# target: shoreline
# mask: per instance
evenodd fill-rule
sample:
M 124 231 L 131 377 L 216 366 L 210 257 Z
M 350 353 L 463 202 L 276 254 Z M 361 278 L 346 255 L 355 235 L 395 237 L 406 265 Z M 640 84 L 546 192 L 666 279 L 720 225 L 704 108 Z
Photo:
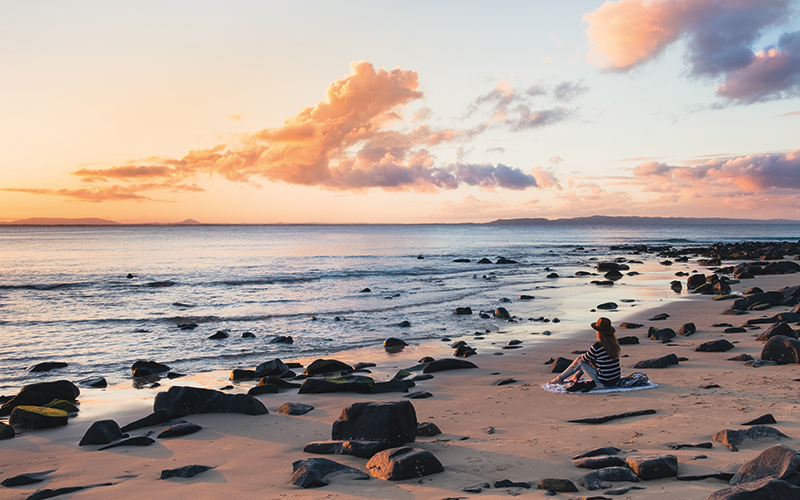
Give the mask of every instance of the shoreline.
M 258 417 L 234 414 L 188 415 L 185 419 L 203 426 L 203 430 L 190 436 L 161 440 L 148 447 L 122 447 L 97 453 L 95 446 L 77 447 L 78 440 L 93 421 L 112 417 L 122 426 L 151 412 L 153 396 L 171 385 L 196 385 L 218 389 L 231 383 L 224 378 L 229 371 L 206 372 L 165 382 L 161 388 L 137 390 L 121 383 L 105 390 L 81 389 L 82 412 L 65 427 L 25 432 L 1 444 L 6 451 L 0 462 L 3 478 L 27 472 L 56 469 L 44 482 L 5 490 L 23 498 L 39 489 L 113 482 L 117 484 L 79 491 L 68 498 L 86 499 L 128 496 L 257 498 L 414 499 L 457 497 L 507 498 L 510 491 L 531 498 L 546 498 L 544 491 L 535 489 L 536 482 L 546 477 L 575 478 L 588 471 L 573 467 L 569 456 L 605 445 L 643 454 L 671 453 L 678 457 L 680 476 L 732 470 L 777 441 L 747 442 L 736 454 L 714 441 L 712 449 L 668 450 L 667 443 L 706 443 L 717 430 L 743 428 L 738 424 L 769 412 L 779 421 L 774 426 L 791 437 L 779 442 L 800 450 L 800 404 L 794 404 L 800 364 L 751 368 L 726 359 L 743 352 L 758 357 L 762 344 L 754 340 L 753 332 L 725 334 L 710 325 L 725 321 L 737 326 L 748 319 L 785 311 L 785 306 L 737 317 L 720 314 L 730 303 L 713 301 L 709 297 L 652 290 L 679 267 L 673 266 L 639 290 L 633 286 L 602 290 L 606 297 L 642 291 L 653 295 L 616 312 L 579 310 L 558 324 L 512 323 L 478 342 L 461 335 L 479 354 L 467 358 L 481 368 L 437 373 L 434 379 L 420 382 L 412 389 L 432 392 L 433 398 L 412 400 L 419 422 L 435 422 L 444 433 L 433 438 L 419 438 L 411 445 L 431 451 L 444 464 L 445 472 L 414 480 L 392 482 L 375 479 L 354 482 L 347 475 L 335 477 L 328 487 L 304 490 L 289 484 L 292 461 L 322 456 L 364 471 L 365 460 L 349 456 L 312 455 L 301 451 L 307 442 L 330 439 L 331 425 L 343 408 L 356 401 L 398 401 L 404 394 L 298 394 L 294 391 L 258 396 L 271 413 Z M 629 393 L 566 395 L 550 394 L 539 387 L 553 376 L 545 362 L 552 357 L 574 357 L 573 350 L 587 348 L 593 341 L 586 316 L 594 320 L 599 316 L 609 316 L 616 328 L 622 320 L 677 330 L 683 323 L 694 321 L 698 331 L 691 337 L 678 337 L 669 346 L 646 339 L 646 327 L 631 331 L 617 328 L 618 336 L 637 335 L 640 345 L 623 346 L 622 374 L 643 370 L 659 388 Z M 326 356 L 347 362 L 370 361 L 377 363 L 370 376 L 384 382 L 400 369 L 414 365 L 421 356 L 452 357 L 448 342 L 430 342 L 406 347 L 400 354 L 388 354 L 379 347 L 367 347 Z M 689 483 L 672 479 L 638 482 L 646 490 L 634 491 L 621 498 L 702 499 L 726 484 L 713 478 Z M 657 414 L 586 427 L 566 420 L 654 408 Z M 743 280 L 733 291 L 756 285 L 767 291 L 800 284 L 800 276 L 790 274 Z M 488 489 L 477 495 L 461 492 L 466 485 L 505 479 L 533 482 L 533 489 Z M 160 470 L 192 464 L 208 465 L 216 468 L 192 479 L 157 480 Z M 673 353 L 690 359 L 665 369 L 633 370 L 634 362 Z M 719 338 L 737 342 L 729 353 L 695 353 L 694 345 Z M 309 403 L 316 408 L 304 416 L 285 416 L 274 411 L 286 401 Z M 510 339 L 523 340 L 521 350 L 501 350 Z M 572 498 L 602 493 L 582 490 L 574 495 L 561 493 L 555 498 Z M 650 322 L 647 318 L 662 311 L 671 315 L 666 321 Z M 243 393 L 256 382 L 233 384 L 233 393 Z M 532 330 L 555 329 L 553 336 L 530 335 Z M 492 385 L 502 378 L 515 378 L 517 383 L 501 386 Z M 131 432 L 135 436 L 164 427 L 158 426 Z M 595 298 L 594 294 L 574 298 L 576 304 Z M 707 459 L 690 460 L 703 453 Z M 297 358 L 306 365 L 313 359 Z M 701 388 L 714 383 L 720 388 Z

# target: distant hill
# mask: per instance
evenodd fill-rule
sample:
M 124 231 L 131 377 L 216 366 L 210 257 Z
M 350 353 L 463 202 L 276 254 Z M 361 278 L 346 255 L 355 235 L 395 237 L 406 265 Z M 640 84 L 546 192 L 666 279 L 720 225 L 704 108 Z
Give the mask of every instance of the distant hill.
M 94 225 L 120 225 L 119 223 L 109 220 L 97 218 L 47 218 L 40 217 L 36 218 L 31 218 L 2 223 L 5 225 Z
M 694 224 L 699 225 L 754 224 L 800 224 L 800 221 L 783 219 L 758 220 L 753 219 L 717 218 L 658 217 L 618 216 L 592 216 L 588 217 L 554 219 L 536 218 L 501 219 L 485 223 L 489 225 L 681 225 Z

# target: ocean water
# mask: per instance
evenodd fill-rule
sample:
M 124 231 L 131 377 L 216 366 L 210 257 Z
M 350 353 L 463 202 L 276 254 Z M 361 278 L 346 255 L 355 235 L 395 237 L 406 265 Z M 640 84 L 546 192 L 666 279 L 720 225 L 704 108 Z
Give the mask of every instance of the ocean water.
M 688 247 L 735 241 L 795 241 L 800 238 L 799 225 L 637 226 L 344 225 L 340 226 L 169 226 L 73 227 L 0 227 L 0 357 L 0 394 L 9 393 L 32 381 L 103 376 L 115 384 L 130 378 L 130 364 L 140 359 L 160 361 L 183 373 L 253 366 L 268 359 L 324 356 L 346 349 L 378 345 L 387 337 L 400 337 L 410 343 L 432 342 L 473 332 L 498 331 L 506 325 L 481 318 L 476 313 L 504 306 L 520 317 L 520 325 L 541 330 L 544 324 L 528 319 L 565 315 L 566 297 L 591 296 L 595 287 L 573 276 L 577 270 L 591 270 L 597 261 L 627 255 L 609 250 L 612 245 L 640 244 Z M 26 367 L 44 361 L 66 361 L 69 367 L 42 374 L 28 373 Z M 663 271 L 637 278 L 643 286 L 671 276 Z M 511 265 L 477 264 L 484 256 L 494 262 L 501 256 L 519 262 Z M 465 305 L 477 312 L 471 316 L 454 316 L 452 310 Z M 635 257 L 653 268 L 658 266 L 655 254 Z M 293 336 L 294 345 L 271 343 L 278 336 Z M 209 340 L 209 336 L 221 330 L 230 334 L 225 340 Z M 537 301 L 516 301 L 519 294 L 537 295 Z M 197 323 L 194 330 L 181 330 L 178 324 Z M 252 332 L 255 338 L 242 338 L 244 332 Z M 563 278 L 546 278 L 555 271 Z M 408 320 L 411 327 L 398 326 Z

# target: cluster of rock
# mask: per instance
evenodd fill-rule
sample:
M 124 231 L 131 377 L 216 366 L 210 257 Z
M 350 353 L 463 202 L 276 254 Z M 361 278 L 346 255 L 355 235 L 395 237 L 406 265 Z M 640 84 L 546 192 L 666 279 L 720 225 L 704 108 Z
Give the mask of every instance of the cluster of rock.
M 762 500 L 793 499 L 800 498 L 800 453 L 785 446 L 778 444 L 766 449 L 756 457 L 742 465 L 729 481 L 729 487 L 717 491 L 708 496 L 706 500 Z
M 77 398 L 80 394 L 80 389 L 70 381 L 64 380 L 36 383 L 24 387 L 14 396 L 5 402 L 0 408 L 0 416 L 9 416 L 8 424 L 0 423 L 0 440 L 14 437 L 18 429 L 36 429 L 49 428 L 67 425 L 69 417 L 77 414 L 79 410 Z
M 782 260 L 789 256 L 794 256 L 796 261 L 800 251 L 800 242 L 753 242 L 725 243 L 718 243 L 708 247 L 691 247 L 679 249 L 668 247 L 650 248 L 663 257 L 675 257 L 691 255 L 701 255 L 706 257 L 710 260 L 740 260 L 771 261 Z
M 444 468 L 439 460 L 429 451 L 404 445 L 414 442 L 417 435 L 429 435 L 441 432 L 433 423 L 418 424 L 413 404 L 407 401 L 397 402 L 359 402 L 344 408 L 332 426 L 331 441 L 308 443 L 303 450 L 308 453 L 350 455 L 367 459 L 365 467 L 373 477 L 388 480 L 404 480 L 442 472 Z M 328 459 L 312 458 L 294 462 L 291 483 L 304 488 L 319 487 L 328 484 L 333 476 L 344 474 L 353 474 L 355 479 L 369 479 L 369 475 L 359 470 Z

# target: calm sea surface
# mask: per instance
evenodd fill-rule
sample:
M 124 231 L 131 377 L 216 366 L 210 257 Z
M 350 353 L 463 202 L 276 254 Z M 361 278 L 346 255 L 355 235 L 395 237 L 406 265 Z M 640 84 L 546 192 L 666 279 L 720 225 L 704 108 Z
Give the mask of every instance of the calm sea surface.
M 267 359 L 322 355 L 355 347 L 377 345 L 392 335 L 415 343 L 488 327 L 476 314 L 469 317 L 454 316 L 451 311 L 460 305 L 490 311 L 500 305 L 499 299 L 546 288 L 586 287 L 586 280 L 545 278 L 554 271 L 566 277 L 612 255 L 608 247 L 620 244 L 670 245 L 680 247 L 749 240 L 797 241 L 800 237 L 799 225 L 643 226 L 521 226 L 445 225 L 386 226 L 0 227 L 0 394 L 35 380 L 72 379 L 103 375 L 112 383 L 130 378 L 130 365 L 140 358 L 168 363 L 176 372 L 192 372 L 252 366 Z M 550 316 L 557 303 L 528 301 L 523 312 L 526 317 Z M 29 374 L 25 368 L 41 361 L 66 361 L 70 366 L 47 374 Z M 477 264 L 484 256 L 494 262 L 500 256 L 519 262 L 511 265 Z M 293 336 L 292 345 L 270 343 L 277 336 Z M 208 340 L 217 330 L 229 333 L 227 340 Z M 194 330 L 181 330 L 178 324 L 197 323 Z M 242 338 L 243 332 L 252 332 L 256 338 Z M 403 321 L 412 322 L 408 328 L 397 326 Z M 454 259 L 471 259 L 457 264 Z

